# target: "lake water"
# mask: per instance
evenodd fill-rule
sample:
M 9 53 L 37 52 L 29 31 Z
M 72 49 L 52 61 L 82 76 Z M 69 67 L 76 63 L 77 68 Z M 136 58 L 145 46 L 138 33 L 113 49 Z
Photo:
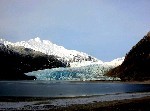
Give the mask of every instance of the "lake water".
M 86 96 L 100 95 L 111 94 L 121 93 L 134 92 L 150 92 L 150 84 L 133 84 L 121 83 L 117 83 L 111 82 L 113 83 L 99 82 L 78 82 L 60 81 L 0 81 L 0 96 L 16 96 L 35 97 L 67 97 Z

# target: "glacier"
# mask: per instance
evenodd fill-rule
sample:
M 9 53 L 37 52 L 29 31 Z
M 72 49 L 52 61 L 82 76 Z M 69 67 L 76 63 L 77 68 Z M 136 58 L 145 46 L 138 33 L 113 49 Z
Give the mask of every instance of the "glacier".
M 123 62 L 124 58 L 123 56 L 122 58 L 114 59 L 113 61 L 107 62 L 92 62 L 88 61 L 82 62 L 80 64 L 77 62 L 72 63 L 71 66 L 73 67 L 61 68 L 56 68 L 41 70 L 25 73 L 27 74 L 25 75 L 34 76 L 38 79 L 36 80 L 54 80 L 71 81 L 84 81 L 101 80 L 120 80 L 120 78 L 111 77 L 105 76 L 105 73 L 111 69 L 119 65 Z
M 113 66 L 101 64 L 92 64 L 94 65 L 90 65 L 78 67 L 73 67 L 61 68 L 57 68 L 41 70 L 30 72 L 29 72 L 25 74 L 31 76 L 36 76 L 37 80 L 61 80 L 65 81 L 63 80 L 72 81 L 84 81 L 101 80 L 120 80 L 119 78 L 109 77 L 104 75 L 106 72 L 113 68 Z

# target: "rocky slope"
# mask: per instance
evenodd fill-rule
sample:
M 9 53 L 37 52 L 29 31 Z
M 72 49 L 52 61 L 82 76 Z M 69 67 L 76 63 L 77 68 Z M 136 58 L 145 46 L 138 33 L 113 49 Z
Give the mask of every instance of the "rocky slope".
M 116 76 L 121 78 L 121 80 L 136 80 L 140 81 L 145 80 L 149 80 L 150 78 L 150 31 L 146 36 L 142 37 L 144 38 L 142 39 L 134 46 L 132 48 L 126 56 L 124 62 L 119 66 L 113 69 L 107 73 L 107 75 L 112 76 Z
M 6 47 L 1 41 L 0 46 L 0 63 L 1 61 L 0 68 L 0 80 L 26 80 L 31 79 L 29 80 L 37 79 L 33 76 L 28 76 L 23 73 L 26 73 L 32 71 L 52 68 L 59 67 L 65 67 L 66 65 L 58 60 L 55 56 L 43 54 L 43 53 L 35 51 L 31 49 L 22 47 L 15 47 L 10 45 L 6 45 Z

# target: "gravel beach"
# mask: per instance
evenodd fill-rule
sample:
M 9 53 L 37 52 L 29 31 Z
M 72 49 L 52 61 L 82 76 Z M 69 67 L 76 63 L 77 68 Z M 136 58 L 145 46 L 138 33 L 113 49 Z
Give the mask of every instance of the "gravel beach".
M 0 97 L 0 110 L 94 110 L 98 109 L 97 110 L 102 108 L 104 110 L 110 108 L 109 110 L 112 111 L 113 109 L 111 110 L 111 107 L 114 108 L 120 107 L 120 105 L 124 105 L 129 106 L 127 105 L 131 103 L 134 104 L 140 104 L 142 105 L 143 103 L 148 106 L 147 107 L 143 107 L 149 109 L 150 101 L 150 92 L 145 92 L 141 93 L 130 93 L 114 94 L 97 96 L 85 97 L 66 98 L 35 98 L 29 97 L 31 98 L 19 97 Z M 130 109 L 134 109 L 133 107 Z M 135 105 L 134 107 L 136 108 Z M 122 110 L 117 110 L 120 111 Z M 148 103 L 149 105 L 147 105 Z M 145 102 L 147 103 L 144 103 Z

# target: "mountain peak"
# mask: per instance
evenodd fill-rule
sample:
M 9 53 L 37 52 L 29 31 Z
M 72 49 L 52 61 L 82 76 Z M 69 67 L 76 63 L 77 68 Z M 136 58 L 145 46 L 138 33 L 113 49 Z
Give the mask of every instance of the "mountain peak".
M 41 39 L 38 37 L 37 37 L 33 39 L 37 42 L 41 42 Z
M 1 38 L 0 39 L 0 43 L 4 43 L 4 41 L 7 41 L 5 39 Z

